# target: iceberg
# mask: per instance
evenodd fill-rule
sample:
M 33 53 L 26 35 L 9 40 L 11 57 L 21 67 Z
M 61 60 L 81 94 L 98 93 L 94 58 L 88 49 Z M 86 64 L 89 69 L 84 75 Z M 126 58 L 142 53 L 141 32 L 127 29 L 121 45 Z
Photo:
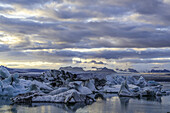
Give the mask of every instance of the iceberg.
M 81 102 L 92 101 L 93 103 L 93 99 L 85 95 L 83 95 L 74 89 L 70 89 L 72 90 L 69 90 L 65 92 L 61 93 L 57 95 L 52 96 L 46 95 L 48 96 L 40 96 L 34 97 L 32 98 L 32 102 L 47 102 L 62 103 L 74 103 Z
M 93 99 L 92 98 L 85 95 L 80 94 L 77 90 L 73 89 L 66 91 L 62 93 L 60 93 L 56 95 L 50 96 L 52 95 L 44 95 L 37 93 L 29 93 L 22 95 L 20 95 L 16 97 L 12 98 L 12 99 L 14 103 L 29 102 L 46 102 L 50 103 L 48 102 L 55 103 L 71 103 L 86 102 L 86 103 L 88 102 L 92 102 L 95 100 Z
M 140 92 L 139 90 L 140 95 L 143 96 L 161 96 L 162 95 L 161 88 L 162 90 L 162 86 L 160 85 L 156 86 L 154 86 L 148 87 L 150 86 L 142 88 Z
M 127 81 L 126 81 L 122 82 L 122 84 L 120 90 L 118 94 L 119 96 L 130 97 L 134 97 L 139 96 L 137 93 L 133 92 L 130 90 L 128 84 L 127 86 Z
M 136 84 L 136 85 L 140 87 L 146 87 L 147 85 L 147 83 L 145 79 L 144 79 L 141 75 L 139 79 Z
M 75 89 L 80 92 L 80 93 L 85 95 L 92 94 L 92 91 L 87 87 L 80 85 L 74 84 L 76 85 Z
M 84 83 L 81 81 L 73 81 L 75 82 L 70 82 L 68 86 L 73 89 L 75 89 L 82 94 L 89 95 L 87 94 L 92 94 L 92 92 L 88 87 L 81 85 Z
M 2 74 L 4 78 L 5 77 L 7 77 L 2 80 L 0 80 L 0 95 L 9 96 L 16 96 L 20 94 L 23 94 L 31 91 L 34 90 L 41 92 L 41 91 L 44 92 L 49 92 L 53 90 L 52 88 L 41 82 L 39 82 L 35 80 L 34 81 L 28 80 L 20 79 L 18 74 L 16 73 L 11 75 L 8 71 L 8 70 L 3 67 L 2 66 L 0 70 L 1 72 L 1 76 Z M 2 73 L 3 71 L 3 74 Z M 5 75 L 7 76 L 4 76 Z

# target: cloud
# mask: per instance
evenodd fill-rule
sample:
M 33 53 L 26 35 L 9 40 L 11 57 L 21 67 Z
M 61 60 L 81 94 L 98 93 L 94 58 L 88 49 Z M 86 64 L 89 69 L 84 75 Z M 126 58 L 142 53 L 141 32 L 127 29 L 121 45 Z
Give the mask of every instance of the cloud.
M 111 22 L 95 22 L 87 23 L 75 22 L 69 23 L 65 22 L 61 23 L 42 23 L 30 21 L 24 21 L 20 19 L 14 19 L 8 18 L 1 16 L 0 24 L 1 26 L 1 30 L 7 33 L 8 34 L 14 34 L 18 35 L 22 37 L 30 37 L 30 42 L 33 42 L 35 45 L 34 40 L 44 41 L 45 47 L 43 48 L 56 48 L 54 49 L 63 48 L 97 48 L 106 47 L 113 48 L 111 47 L 120 48 L 135 48 L 166 47 L 170 47 L 170 42 L 169 38 L 170 32 L 168 31 L 159 31 L 153 26 L 145 24 L 138 26 L 140 25 L 132 25 L 122 24 Z M 56 42 L 58 44 L 54 44 L 52 44 L 52 42 Z M 61 42 L 59 45 L 57 42 Z M 51 45 L 47 44 L 51 43 Z M 46 46 L 48 45 L 49 47 Z
M 10 49 L 8 45 L 0 44 L 0 52 L 10 51 Z
M 136 58 L 140 63 L 142 60 L 139 59 L 147 59 L 160 58 L 169 58 L 170 54 L 170 50 L 168 49 L 162 50 L 164 49 L 156 50 L 150 50 L 136 51 L 132 49 L 133 50 L 121 50 L 123 51 L 117 50 L 104 50 L 100 51 L 86 52 L 81 52 L 66 50 L 61 50 L 55 51 L 57 50 L 49 51 L 35 51 L 23 52 L 19 52 L 22 54 L 18 54 L 20 53 L 13 51 L 15 52 L 10 53 L 10 55 L 8 54 L 10 56 L 16 56 L 16 57 L 24 55 L 30 56 L 28 58 L 39 60 L 37 59 L 45 59 L 47 62 L 50 58 L 53 59 L 63 59 L 67 58 L 71 59 L 75 57 L 81 58 L 84 59 L 95 59 L 99 58 L 110 59 L 120 60 L 124 61 L 121 59 L 128 59 L 123 62 L 130 61 L 136 61 L 137 63 Z M 102 64 L 106 64 L 101 61 L 99 62 L 95 60 L 92 60 L 88 63 Z M 145 60 L 144 60 L 142 61 L 144 62 Z M 146 60 L 147 61 L 149 61 L 150 60 Z M 24 60 L 24 57 L 23 58 Z M 131 60 L 128 60 L 129 59 Z
M 17 61 L 38 61 L 62 63 L 62 62 L 71 63 L 73 58 L 92 59 L 90 63 L 99 64 L 105 64 L 105 62 L 95 60 L 100 58 L 108 60 L 113 59 L 120 63 L 124 62 L 137 63 L 165 63 L 170 61 L 168 60 L 156 60 L 153 58 L 168 58 L 170 54 L 170 39 L 169 41 L 170 31 L 169 23 L 170 16 L 169 12 L 170 8 L 170 3 L 165 0 L 145 0 L 141 1 L 131 0 L 99 0 L 48 0 L 0 0 L 0 52 L 6 52 L 2 57 L 5 60 L 9 59 Z M 83 52 L 83 49 L 89 49 L 96 48 L 99 50 Z M 135 48 L 139 49 L 140 48 L 146 50 L 136 51 Z M 116 48 L 119 50 L 112 50 L 112 48 Z M 74 51 L 74 49 L 78 49 L 81 51 Z M 77 64 L 81 64 L 83 62 L 77 62 Z M 106 50 L 102 48 L 109 48 Z
M 94 60 L 93 60 L 89 63 L 100 64 L 106 64 L 102 62 L 103 61 L 98 62 Z

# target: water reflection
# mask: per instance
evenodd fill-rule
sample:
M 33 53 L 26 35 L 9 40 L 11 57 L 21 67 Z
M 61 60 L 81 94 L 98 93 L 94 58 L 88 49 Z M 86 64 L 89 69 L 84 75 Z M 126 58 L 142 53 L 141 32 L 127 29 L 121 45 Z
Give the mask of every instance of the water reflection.
M 157 97 L 146 97 L 138 98 L 124 97 L 119 97 L 120 101 L 121 112 L 124 113 L 125 113 L 129 110 L 127 109 L 131 107 L 128 107 L 129 104 L 131 104 L 130 100 L 135 101 L 133 100 L 141 101 L 145 101 L 149 103 L 149 101 L 152 102 L 156 102 L 161 104 L 162 101 L 160 96 L 155 96 Z
M 86 105 L 85 103 L 67 104 L 69 105 L 64 104 L 44 103 L 21 104 L 16 104 L 12 105 L 12 104 L 9 97 L 0 97 L 0 113 L 76 113 L 74 112 L 79 113 L 137 113 L 144 112 L 152 113 L 150 112 L 159 113 L 165 113 L 169 111 L 170 102 L 169 104 L 168 98 L 170 101 L 170 96 L 168 97 L 144 97 L 140 99 L 136 98 L 124 97 L 118 97 L 117 95 L 113 94 L 106 94 L 102 96 L 100 95 L 96 96 L 97 100 L 97 102 L 96 102 L 91 105 Z
M 131 97 L 119 97 L 121 106 L 122 111 L 123 110 L 127 110 L 130 98 Z

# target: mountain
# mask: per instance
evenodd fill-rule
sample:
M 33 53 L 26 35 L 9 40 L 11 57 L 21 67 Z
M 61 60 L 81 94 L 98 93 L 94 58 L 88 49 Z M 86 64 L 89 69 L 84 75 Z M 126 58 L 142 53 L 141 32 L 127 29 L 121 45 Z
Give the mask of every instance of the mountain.
M 105 72 L 118 73 L 112 69 L 109 69 L 105 67 L 103 68 L 95 68 L 97 69 L 93 72 Z
M 11 74 L 16 73 L 22 73 L 35 72 L 44 72 L 48 70 L 46 69 L 22 69 L 14 68 L 10 68 L 3 66 L 1 67 L 5 67 Z
M 157 70 L 153 69 L 149 72 L 154 73 L 165 73 L 170 72 L 170 70 L 165 69 L 161 70 Z
M 132 68 L 124 69 L 126 70 L 120 69 L 117 68 L 116 70 L 122 72 L 127 72 L 136 73 L 140 73 L 138 71 Z
M 81 67 L 73 67 L 69 66 L 67 67 L 60 67 L 59 70 L 62 70 L 70 72 L 84 72 L 83 68 Z

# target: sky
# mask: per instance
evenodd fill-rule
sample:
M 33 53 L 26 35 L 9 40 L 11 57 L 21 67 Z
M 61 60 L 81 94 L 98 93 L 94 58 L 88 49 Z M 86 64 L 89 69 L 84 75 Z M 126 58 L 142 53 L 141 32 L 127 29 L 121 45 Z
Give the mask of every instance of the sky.
M 30 68 L 53 69 L 57 69 L 63 66 L 75 66 L 82 67 L 85 69 L 91 69 L 103 67 L 114 69 L 118 68 L 121 69 L 133 68 L 139 70 L 144 71 L 152 69 L 170 69 L 170 12 L 170 0 L 0 0 L 0 65 L 7 66 L 13 68 Z

